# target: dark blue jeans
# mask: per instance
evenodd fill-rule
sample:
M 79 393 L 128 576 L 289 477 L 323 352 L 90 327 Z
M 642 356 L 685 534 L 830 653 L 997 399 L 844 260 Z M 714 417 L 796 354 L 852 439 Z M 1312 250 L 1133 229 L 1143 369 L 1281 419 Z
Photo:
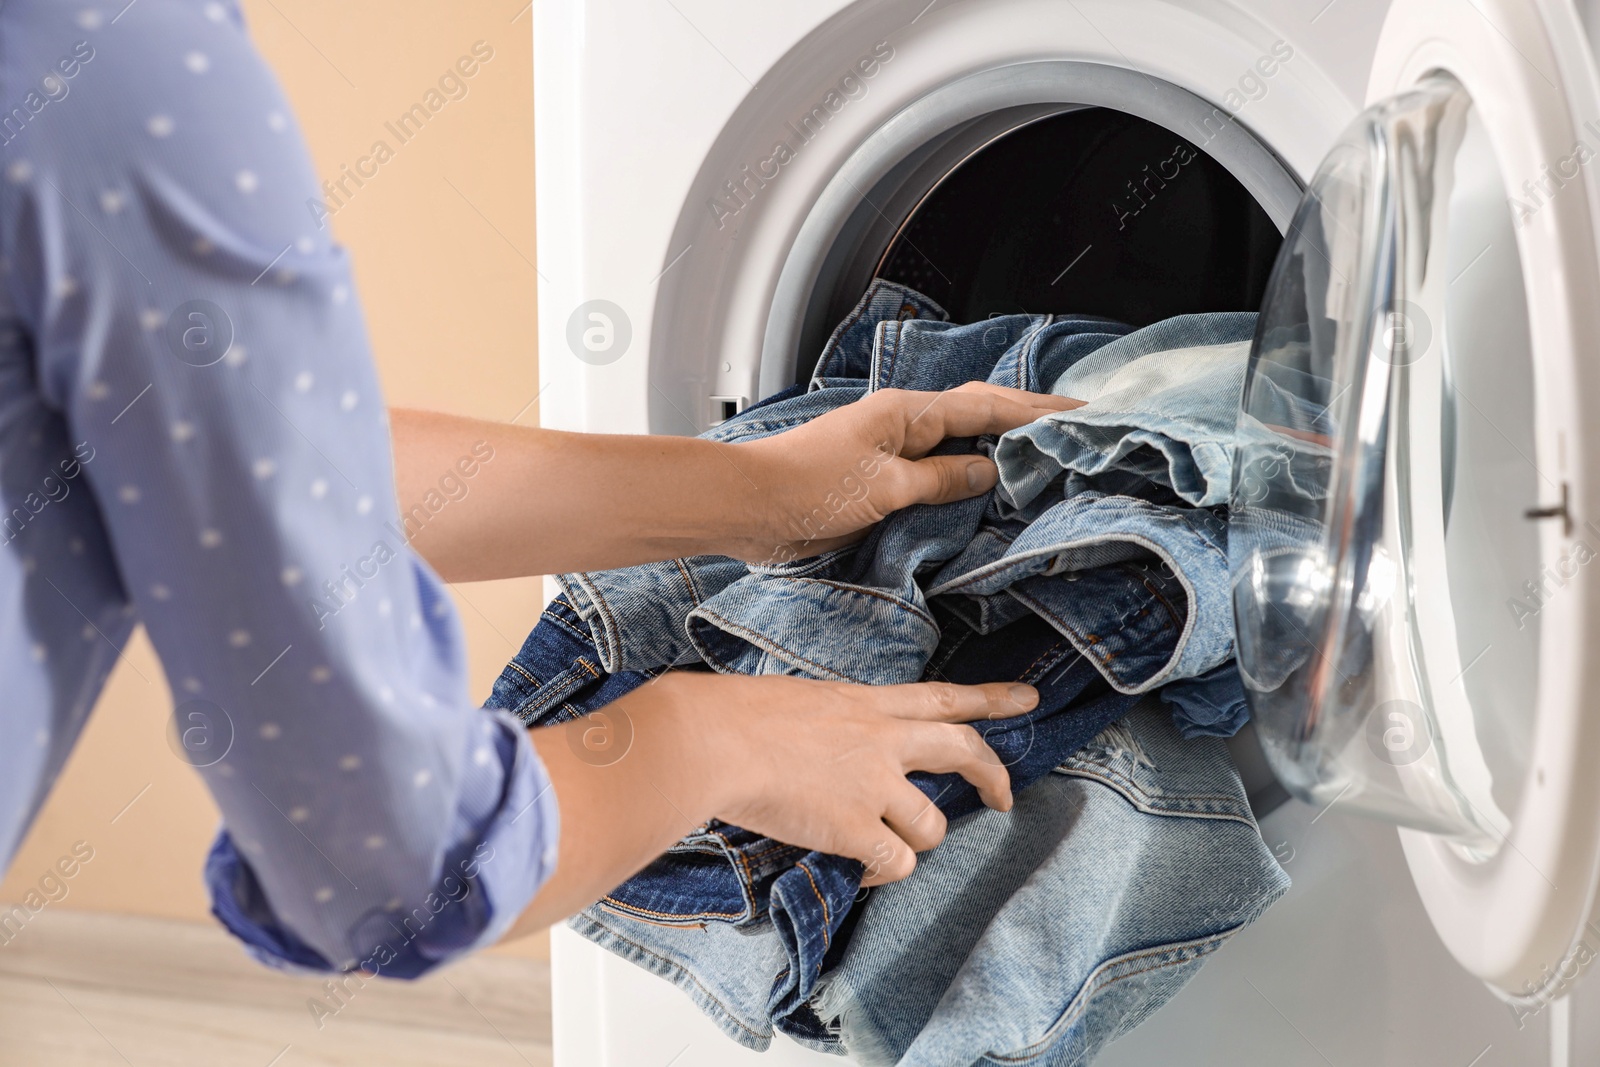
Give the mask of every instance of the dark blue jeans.
M 805 850 L 714 821 L 690 834 L 649 866 L 602 899 L 598 906 L 653 923 L 691 927 L 713 921 L 745 926 L 769 921 L 783 942 L 790 963 L 772 990 L 771 1015 L 786 1032 L 822 1038 L 827 1032 L 806 1004 L 820 975 L 838 959 L 848 935 L 848 917 L 862 895 L 863 866 L 854 860 Z M 1039 617 L 1031 614 L 984 636 L 936 599 L 932 604 L 943 636 L 924 678 L 963 684 L 1012 680 L 1036 686 L 1041 696 L 1038 707 L 1025 715 L 974 724 L 1010 772 L 1013 790 L 1020 790 L 1046 774 L 1131 708 L 1138 698 L 1116 692 L 1064 636 Z M 602 672 L 588 627 L 564 598 L 556 598 L 497 682 L 487 705 L 511 710 L 531 726 L 562 722 L 599 709 L 648 681 L 656 672 Z M 915 774 L 910 778 L 951 820 L 979 808 L 976 790 L 957 774 Z

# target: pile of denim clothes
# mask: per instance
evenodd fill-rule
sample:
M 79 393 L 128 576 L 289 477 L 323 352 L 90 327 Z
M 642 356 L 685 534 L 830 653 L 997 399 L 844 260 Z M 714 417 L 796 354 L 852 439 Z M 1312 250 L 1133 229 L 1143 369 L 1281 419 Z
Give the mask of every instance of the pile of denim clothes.
M 570 923 L 582 935 L 678 985 L 736 1042 L 764 1050 L 776 1028 L 812 1049 L 848 1054 L 863 1064 L 1084 1063 L 1167 1001 L 1210 954 L 1287 890 L 1288 880 L 1262 841 L 1223 741 L 1248 714 L 1235 662 L 1225 534 L 1235 418 L 1255 315 L 1234 313 L 1183 316 L 1137 330 L 1099 318 L 1016 314 L 958 326 L 922 294 L 877 280 L 828 341 L 809 386 L 779 393 L 704 435 L 728 443 L 777 434 L 881 388 L 941 390 L 977 380 L 1088 401 L 993 439 L 945 441 L 940 451 L 991 453 L 1001 471 L 997 489 L 974 500 L 900 510 L 853 547 L 767 566 L 707 555 L 611 571 L 570 574 L 487 702 L 543 726 L 591 713 L 668 669 L 787 675 L 864 683 L 1024 681 L 1039 688 L 1040 705 L 1027 715 L 977 725 L 1010 772 L 1017 803 L 1009 814 L 991 811 L 958 775 L 913 774 L 912 779 L 950 819 L 948 838 L 904 881 L 865 891 L 861 863 L 788 845 L 718 821 L 701 827 Z

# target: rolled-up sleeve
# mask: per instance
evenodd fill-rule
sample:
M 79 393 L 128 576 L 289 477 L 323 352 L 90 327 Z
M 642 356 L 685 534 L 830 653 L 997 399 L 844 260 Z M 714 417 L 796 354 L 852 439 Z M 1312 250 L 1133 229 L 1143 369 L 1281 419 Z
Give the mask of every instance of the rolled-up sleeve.
M 0 13 L 0 107 L 22 107 L 0 134 L 0 229 L 5 315 L 18 323 L 40 403 L 82 447 L 81 472 L 124 594 L 148 630 L 174 694 L 174 751 L 197 768 L 222 809 L 224 826 L 205 866 L 216 915 L 266 962 L 409 976 L 499 937 L 553 870 L 559 822 L 555 796 L 523 728 L 508 715 L 477 709 L 467 694 L 462 633 L 444 587 L 405 542 L 429 508 L 402 518 L 395 503 L 387 421 L 346 256 L 320 222 L 323 196 L 286 100 L 250 44 L 234 5 L 194 0 L 67 4 L 13 0 Z M 484 444 L 439 471 L 441 507 L 495 456 Z M 34 632 L 31 640 L 54 649 L 77 636 Z

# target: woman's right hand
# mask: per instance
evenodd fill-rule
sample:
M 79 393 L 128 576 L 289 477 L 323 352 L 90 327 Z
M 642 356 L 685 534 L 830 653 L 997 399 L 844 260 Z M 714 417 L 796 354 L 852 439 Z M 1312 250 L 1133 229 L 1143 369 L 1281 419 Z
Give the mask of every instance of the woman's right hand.
M 697 674 L 683 678 L 690 710 L 685 726 L 722 755 L 717 764 L 723 780 L 713 813 L 717 818 L 792 845 L 855 858 L 867 866 L 866 885 L 901 880 L 915 868 L 915 854 L 938 846 L 947 830 L 944 814 L 905 776 L 910 772 L 959 773 L 977 788 L 987 806 L 1004 811 L 1013 806 L 1008 774 L 1000 760 L 968 722 L 1019 714 L 1037 705 L 1037 692 L 1030 686 L 999 683 L 977 686 L 930 683 L 883 686 L 822 682 L 782 676 L 732 677 Z
M 916 867 L 915 853 L 939 845 L 947 828 L 944 815 L 905 777 L 910 771 L 957 772 L 973 784 L 989 807 L 1008 811 L 1012 803 L 1008 772 L 977 731 L 963 723 L 1021 714 L 1037 705 L 1037 692 L 1030 686 L 1002 683 L 966 687 L 941 683 L 867 686 L 775 676 L 746 677 L 672 671 L 583 719 L 529 732 L 558 798 L 561 824 L 557 868 L 508 936 L 522 936 L 583 908 L 631 876 L 689 831 L 714 817 L 801 848 L 853 857 L 867 866 L 865 884 L 874 885 L 902 879 Z

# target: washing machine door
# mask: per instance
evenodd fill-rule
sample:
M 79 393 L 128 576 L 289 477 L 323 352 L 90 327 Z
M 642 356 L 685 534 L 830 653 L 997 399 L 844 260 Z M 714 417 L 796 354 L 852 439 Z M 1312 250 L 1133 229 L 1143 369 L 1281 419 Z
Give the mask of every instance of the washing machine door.
M 1510 998 L 1552 997 L 1600 947 L 1600 923 L 1590 925 L 1600 841 L 1600 706 L 1600 496 L 1600 276 L 1595 223 L 1600 114 L 1594 65 L 1570 5 L 1529 0 L 1395 0 L 1377 54 L 1367 108 L 1319 167 L 1290 227 L 1263 305 L 1240 417 L 1229 534 L 1239 662 L 1266 753 L 1285 787 L 1312 804 L 1374 815 L 1398 823 L 1420 894 L 1439 933 L 1461 964 Z

